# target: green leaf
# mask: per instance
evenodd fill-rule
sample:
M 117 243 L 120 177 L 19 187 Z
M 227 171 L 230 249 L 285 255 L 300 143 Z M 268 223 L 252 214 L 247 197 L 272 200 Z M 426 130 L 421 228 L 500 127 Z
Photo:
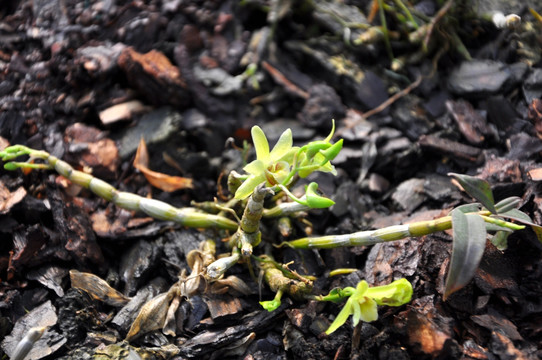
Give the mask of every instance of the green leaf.
M 365 295 L 374 299 L 378 305 L 396 306 L 400 306 L 410 302 L 413 293 L 413 289 L 411 284 L 406 278 L 402 278 L 387 285 L 372 287 L 367 290 Z
M 485 247 L 487 234 L 484 221 L 479 215 L 473 214 L 465 214 L 460 211 L 454 210 L 452 214 L 453 242 L 452 255 L 445 288 L 444 299 L 445 299 L 454 292 L 465 286 L 473 277 L 482 257 Z
M 531 218 L 525 213 L 517 209 L 512 209 L 505 212 L 503 212 L 499 213 L 499 216 L 515 220 L 527 225 L 537 225 L 533 223 Z
M 493 194 L 490 186 L 488 182 L 484 180 L 474 177 L 466 175 L 451 173 L 447 175 L 454 177 L 468 194 L 478 201 L 487 209 L 492 213 L 496 214 L 497 212 L 495 208 Z
M 513 231 L 512 229 L 508 228 L 495 224 L 486 222 L 485 224 L 486 228 L 486 231 L 492 231 L 490 232 L 497 231 L 503 231 L 508 233 L 512 233 Z
M 467 204 L 461 205 L 452 210 L 457 210 L 462 212 L 463 213 L 474 213 L 479 211 L 480 209 L 480 203 L 469 203 L 471 204 Z
M 542 226 L 535 224 L 527 214 L 517 209 L 512 209 L 508 211 L 498 215 L 508 218 L 530 226 L 540 242 L 542 242 Z
M 517 208 L 517 207 L 521 200 L 521 198 L 516 196 L 512 196 L 504 199 L 498 202 L 495 206 L 496 209 L 499 214 L 504 213 L 505 213 L 510 210 Z

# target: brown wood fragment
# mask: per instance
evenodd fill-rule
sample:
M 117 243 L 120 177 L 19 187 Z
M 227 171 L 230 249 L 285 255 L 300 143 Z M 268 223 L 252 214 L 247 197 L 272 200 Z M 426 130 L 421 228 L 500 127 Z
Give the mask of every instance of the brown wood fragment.
M 516 326 L 512 322 L 501 315 L 490 309 L 489 314 L 471 316 L 471 319 L 477 324 L 493 332 L 498 332 L 504 335 L 510 340 L 523 340 L 523 338 L 518 331 Z
M 239 314 L 242 310 L 242 306 L 240 301 L 238 298 L 230 296 L 223 296 L 219 298 L 214 298 L 204 299 L 204 302 L 207 304 L 211 317 L 215 322 L 221 319 L 227 318 Z
M 77 144 L 81 146 L 73 147 L 78 150 L 73 156 L 73 160 L 67 156 L 66 160 L 69 162 L 78 163 L 80 168 L 85 169 L 92 169 L 94 175 L 98 177 L 113 178 L 116 174 L 119 165 L 120 159 L 118 155 L 118 148 L 113 140 L 106 138 L 105 133 L 100 130 L 81 123 L 76 123 L 65 129 L 64 139 L 67 144 Z
M 430 135 L 422 135 L 418 142 L 421 147 L 428 150 L 436 151 L 444 155 L 461 160 L 479 164 L 483 162 L 484 156 L 481 150 L 477 148 L 454 141 Z
M 155 187 L 167 192 L 172 192 L 181 189 L 193 187 L 192 183 L 192 179 L 176 176 L 172 176 L 154 171 L 153 171 L 148 168 L 149 162 L 149 157 L 147 147 L 142 136 L 133 162 L 133 166 L 142 172 L 149 183 Z
M 16 231 L 13 235 L 14 248 L 10 253 L 8 266 L 7 273 L 8 271 L 7 279 L 10 280 L 16 275 L 21 267 L 30 263 L 40 248 L 44 245 L 46 240 L 37 224 L 32 226 L 28 227 L 23 230 Z
M 99 113 L 99 117 L 103 125 L 109 125 L 121 120 L 126 120 L 131 119 L 134 114 L 140 113 L 145 111 L 150 108 L 145 106 L 139 100 L 134 100 L 114 105 L 103 110 Z
M 537 135 L 540 138 L 542 138 L 542 100 L 540 99 L 533 99 L 528 109 L 528 117 L 534 124 Z
M 529 171 L 528 174 L 532 181 L 542 181 L 542 168 L 537 168 Z
M 483 142 L 485 138 L 485 134 L 489 132 L 488 126 L 483 116 L 474 109 L 470 103 L 461 99 L 456 101 L 450 100 L 446 101 L 446 107 L 451 116 L 457 124 L 460 131 L 470 144 L 478 145 Z
M 484 360 L 488 359 L 488 351 L 470 339 L 463 344 L 463 354 L 468 357 L 470 358 Z
M 262 66 L 273 78 L 276 82 L 284 87 L 286 91 L 290 93 L 300 97 L 304 99 L 309 99 L 309 94 L 305 91 L 300 88 L 289 80 L 277 69 L 267 62 L 263 60 Z
M 123 50 L 118 60 L 119 67 L 125 72 L 128 80 L 131 84 L 151 102 L 156 105 L 160 105 L 169 104 L 175 106 L 186 107 L 190 102 L 190 98 L 187 90 L 185 81 L 181 75 L 179 68 L 171 64 L 168 58 L 162 53 L 156 50 L 152 50 L 144 54 L 140 53 L 129 47 Z
M 22 187 L 17 188 L 16 190 L 12 192 L 0 181 L 0 214 L 5 214 L 9 212 L 12 207 L 18 203 L 23 200 L 26 195 L 26 190 Z
M 428 355 L 432 355 L 436 356 L 442 353 L 445 343 L 452 340 L 452 330 L 450 325 L 448 324 L 451 319 L 440 316 L 432 301 L 423 302 L 424 298 L 413 304 L 413 309 L 408 312 L 407 328 L 409 340 L 413 346 L 417 345 L 420 351 Z
M 522 171 L 520 168 L 520 161 L 516 159 L 513 159 L 491 156 L 486 159 L 484 166 L 480 172 L 479 177 L 487 180 L 493 183 L 519 183 L 523 181 L 522 176 L 523 176 Z
M 498 331 L 493 331 L 491 334 L 491 346 L 493 353 L 497 355 L 501 358 L 520 360 L 526 360 L 533 358 L 525 354 L 517 348 L 515 346 L 511 339 L 510 339 L 503 334 Z

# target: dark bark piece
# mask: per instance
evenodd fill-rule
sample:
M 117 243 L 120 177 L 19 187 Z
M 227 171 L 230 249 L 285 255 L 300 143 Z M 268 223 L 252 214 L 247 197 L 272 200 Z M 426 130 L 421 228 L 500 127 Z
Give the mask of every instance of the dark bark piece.
M 8 280 L 14 277 L 20 270 L 24 266 L 32 266 L 32 261 L 38 251 L 46 242 L 46 238 L 42 232 L 38 224 L 36 224 L 25 229 L 20 229 L 13 233 L 14 250 L 10 251 L 10 255 L 8 269 Z
M 270 312 L 263 310 L 243 318 L 243 324 L 235 325 L 220 330 L 204 331 L 186 341 L 181 349 L 181 354 L 188 358 L 197 358 L 209 353 L 219 348 L 238 340 L 242 338 L 251 332 L 259 332 L 269 327 L 273 326 L 278 319 L 283 316 L 283 310 L 292 304 L 290 300 L 284 300 L 282 305 L 274 311 Z
M 84 269 L 88 269 L 94 267 L 102 268 L 104 265 L 104 259 L 102 251 L 99 245 L 98 245 L 87 214 L 64 197 L 59 191 L 49 188 L 48 195 L 51 205 L 55 227 L 59 234 L 62 244 L 72 257 L 72 259 Z
M 525 133 L 520 133 L 513 135 L 509 138 L 509 142 L 510 150 L 507 157 L 511 159 L 525 160 L 529 159 L 542 152 L 542 140 L 531 136 Z
M 56 294 L 60 297 L 64 296 L 64 291 L 62 285 L 63 279 L 68 275 L 68 270 L 64 268 L 52 265 L 46 265 L 46 266 L 34 271 L 28 272 L 27 278 L 31 280 L 36 280 L 48 288 L 54 290 Z
M 534 123 L 535 129 L 539 138 L 542 134 L 542 99 L 533 99 L 531 103 L 529 104 L 528 115 L 529 120 Z
M 492 332 L 496 332 L 500 333 L 505 336 L 511 340 L 515 341 L 519 340 L 523 340 L 523 338 L 518 331 L 517 327 L 509 320 L 502 315 L 494 311 L 490 311 L 489 314 L 471 316 L 472 321 L 481 326 Z
M 482 152 L 480 149 L 450 140 L 431 135 L 423 135 L 418 142 L 423 149 L 432 150 L 457 159 L 461 161 L 466 161 L 470 163 L 478 164 L 482 163 L 484 157 Z
M 126 251 L 120 260 L 119 269 L 120 276 L 125 285 L 125 294 L 132 296 L 142 284 L 151 274 L 157 265 L 157 261 L 161 254 L 161 251 L 155 243 L 144 240 L 140 240 Z
M 469 102 L 460 99 L 456 101 L 450 100 L 446 101 L 446 108 L 458 126 L 460 131 L 470 144 L 478 145 L 484 142 L 487 136 L 491 134 L 491 130 L 483 116 L 475 110 Z

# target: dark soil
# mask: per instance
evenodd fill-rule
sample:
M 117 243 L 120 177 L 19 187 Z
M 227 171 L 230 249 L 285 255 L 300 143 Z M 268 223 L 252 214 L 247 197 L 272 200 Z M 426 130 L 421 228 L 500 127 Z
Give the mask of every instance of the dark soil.
M 339 175 L 319 174 L 310 179 L 337 203 L 328 211 L 313 211 L 302 221 L 293 220 L 291 235 L 280 234 L 274 221 L 262 223 L 264 245 L 316 234 L 340 234 L 445 216 L 453 207 L 472 201 L 449 180 L 448 172 L 476 175 L 490 182 L 497 201 L 512 195 L 521 197 L 520 208 L 538 224 L 542 222 L 540 187 L 542 179 L 542 23 L 528 7 L 502 3 L 504 14 L 514 11 L 523 19 L 514 26 L 498 28 L 481 9 L 477 14 L 467 1 L 417 1 L 407 4 L 422 28 L 418 31 L 402 22 L 406 14 L 391 1 L 386 12 L 394 63 L 382 38 L 361 42 L 367 27 L 380 25 L 378 12 L 369 24 L 372 1 L 203 1 L 13 0 L 0 4 L 0 138 L 2 146 L 21 144 L 46 151 L 114 185 L 118 189 L 156 198 L 180 207 L 226 195 L 224 175 L 255 155 L 242 149 L 253 125 L 261 125 L 273 144 L 285 128 L 292 128 L 296 144 L 327 136 L 335 118 L 338 138 L 345 138 L 345 147 L 334 163 Z M 444 285 L 451 252 L 451 233 L 446 232 L 367 247 L 313 251 L 271 250 L 277 261 L 293 265 L 299 272 L 317 276 L 314 293 L 325 294 L 335 287 L 355 286 L 362 278 L 375 286 L 405 277 L 414 285 L 413 302 L 400 308 L 379 307 L 379 320 L 354 327 L 349 322 L 329 337 L 323 334 L 343 305 L 285 299 L 274 313 L 263 310 L 258 301 L 273 299 L 273 293 L 253 280 L 247 268 L 238 264 L 228 272 L 246 282 L 251 293 L 204 291 L 180 302 L 171 334 L 154 330 L 128 342 L 123 341 L 140 306 L 175 283 L 182 269 L 190 272 L 185 255 L 206 239 L 216 240 L 219 253 L 227 252 L 222 231 L 189 229 L 119 209 L 50 171 L 11 172 L 0 170 L 0 336 L 3 340 L 0 355 L 8 356 L 30 327 L 48 325 L 48 330 L 26 359 L 204 359 L 230 358 L 259 359 L 534 359 L 542 357 L 542 245 L 530 229 L 512 233 L 506 250 L 498 250 L 489 240 L 475 279 L 444 302 Z M 132 164 L 140 137 L 146 139 L 152 171 L 194 179 L 192 188 L 166 192 L 154 189 Z M 70 286 L 70 269 L 97 275 L 122 293 L 107 303 Z M 330 269 L 358 268 L 349 275 L 328 277 Z

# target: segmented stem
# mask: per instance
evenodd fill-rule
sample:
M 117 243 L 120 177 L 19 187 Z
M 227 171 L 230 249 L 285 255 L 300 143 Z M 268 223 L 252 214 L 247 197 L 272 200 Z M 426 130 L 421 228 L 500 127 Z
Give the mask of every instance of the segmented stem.
M 88 189 L 100 197 L 124 209 L 135 211 L 141 211 L 156 219 L 176 222 L 184 226 L 199 228 L 208 228 L 213 227 L 231 230 L 236 230 L 238 227 L 237 223 L 225 217 L 221 216 L 198 212 L 193 208 L 177 208 L 158 200 L 145 198 L 135 194 L 124 192 L 118 190 L 108 183 L 89 174 L 74 169 L 71 165 L 44 151 L 39 151 L 27 148 L 23 148 L 24 152 L 18 154 L 26 154 L 33 158 L 43 159 L 52 168 L 58 173 L 74 183 Z M 20 163 L 16 163 L 23 167 Z
M 404 225 L 397 225 L 375 230 L 362 231 L 354 233 L 341 235 L 330 235 L 318 237 L 308 237 L 299 239 L 284 243 L 294 248 L 305 249 L 320 249 L 355 246 L 368 246 L 384 242 L 399 240 L 408 237 L 418 237 L 441 231 L 447 230 L 452 228 L 452 221 L 451 216 L 446 216 L 434 220 L 422 221 Z M 525 226 L 515 224 L 504 220 L 488 216 L 489 211 L 480 211 L 471 213 L 481 216 L 485 222 L 498 225 L 513 230 L 521 230 Z
M 231 237 L 230 242 L 231 246 L 240 248 L 243 257 L 249 257 L 252 253 L 253 247 L 259 244 L 261 240 L 261 233 L 259 227 L 264 210 L 263 204 L 266 194 L 273 194 L 273 191 L 269 188 L 259 185 L 254 191 L 250 197 L 245 208 L 239 227 L 236 233 Z

